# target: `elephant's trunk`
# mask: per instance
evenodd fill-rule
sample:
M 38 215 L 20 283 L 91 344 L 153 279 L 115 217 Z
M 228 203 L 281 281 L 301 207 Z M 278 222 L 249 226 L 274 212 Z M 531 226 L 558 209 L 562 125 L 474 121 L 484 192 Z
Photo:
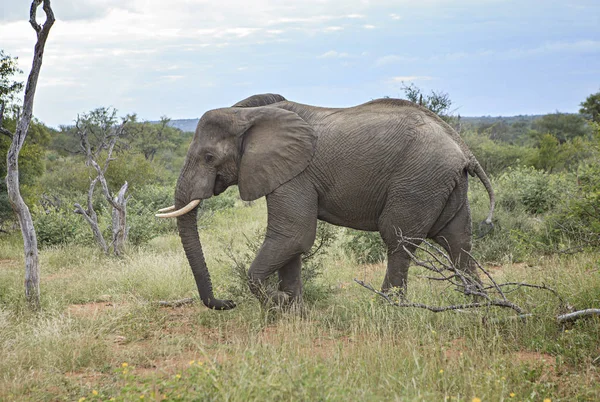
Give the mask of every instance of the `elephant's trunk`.
M 217 310 L 228 310 L 235 307 L 235 303 L 230 300 L 222 300 L 214 298 L 210 274 L 207 268 L 203 252 L 198 233 L 197 222 L 197 207 L 191 211 L 184 215 L 177 217 L 177 224 L 182 244 L 193 273 L 200 297 L 204 304 L 209 308 Z

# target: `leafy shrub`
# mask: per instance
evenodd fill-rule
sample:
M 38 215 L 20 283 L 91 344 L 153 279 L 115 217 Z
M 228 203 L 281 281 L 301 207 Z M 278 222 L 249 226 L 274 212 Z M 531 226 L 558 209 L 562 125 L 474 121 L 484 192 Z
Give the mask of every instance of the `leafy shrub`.
M 132 192 L 130 204 L 139 204 L 155 211 L 161 208 L 167 207 L 173 204 L 174 190 L 173 186 L 168 186 L 157 184 L 149 184 L 139 188 Z
M 239 198 L 239 192 L 236 186 L 232 186 L 218 196 L 214 196 L 203 201 L 200 207 L 201 212 L 209 211 L 213 212 L 219 210 L 231 208 L 235 206 L 236 202 Z
M 377 263 L 385 260 L 387 252 L 387 248 L 378 232 L 370 232 L 348 229 L 347 232 L 347 238 L 342 244 L 342 248 L 346 253 L 354 258 L 360 264 L 368 264 Z
M 495 181 L 495 186 L 499 205 L 509 211 L 514 211 L 520 208 L 524 209 L 528 214 L 542 214 L 554 208 L 566 191 L 573 187 L 574 182 L 574 178 L 565 174 L 556 174 L 552 175 L 540 170 L 530 167 L 514 168 L 510 168 Z
M 176 220 L 172 219 L 163 219 L 155 217 L 156 209 L 153 205 L 149 207 L 138 202 L 133 202 L 128 205 L 127 212 L 127 226 L 129 227 L 128 238 L 128 242 L 133 245 L 138 246 L 146 243 L 154 238 L 167 233 L 173 233 L 176 228 Z
M 577 186 L 575 191 L 565 192 L 560 204 L 555 212 L 549 215 L 546 222 L 547 228 L 547 235 L 543 242 L 547 250 L 552 251 L 568 248 L 578 250 L 588 247 L 600 247 L 600 163 L 588 163 L 580 166 L 577 173 Z
M 72 211 L 64 209 L 52 209 L 45 211 L 39 207 L 34 209 L 34 224 L 39 246 L 44 247 L 76 243 L 80 244 L 89 242 L 91 238 L 91 232 L 88 237 L 86 234 L 89 230 L 83 218 L 77 215 Z
M 106 178 L 110 188 L 116 191 L 127 181 L 129 184 L 130 191 L 135 191 L 139 188 L 156 183 L 162 183 L 166 184 L 170 182 L 170 174 L 164 171 L 162 166 L 152 163 L 142 155 L 131 152 L 127 153 L 122 152 L 116 155 L 114 160 L 110 164 L 106 173 Z
M 154 216 L 158 209 L 166 207 L 173 204 L 173 195 L 174 191 L 173 187 L 156 184 L 150 184 L 142 187 L 134 192 L 128 204 L 127 211 L 127 217 L 129 230 L 128 239 L 129 243 L 136 246 L 144 244 L 156 237 L 166 233 L 171 233 L 175 231 L 176 223 L 175 219 L 161 219 Z
M 318 222 L 316 237 L 313 247 L 307 253 L 302 256 L 302 269 L 301 273 L 303 285 L 303 301 L 310 303 L 326 298 L 328 293 L 325 286 L 317 283 L 316 279 L 322 275 L 323 265 L 323 258 L 327 255 L 329 247 L 336 238 L 336 232 L 334 227 L 324 222 Z M 264 240 L 266 229 L 260 229 L 252 237 L 246 237 L 245 249 L 241 251 L 235 251 L 231 249 L 228 251 L 229 263 L 233 262 L 232 269 L 232 278 L 228 290 L 236 298 L 250 299 L 254 298 L 248 286 L 248 270 Z M 278 277 L 275 273 L 267 282 L 267 288 L 273 290 L 277 289 L 278 283 Z
M 486 136 L 479 135 L 475 132 L 468 132 L 463 135 L 465 141 L 484 169 L 488 175 L 492 176 L 500 174 L 508 168 L 511 167 L 526 166 L 531 164 L 536 152 L 533 148 L 514 145 L 494 141 Z

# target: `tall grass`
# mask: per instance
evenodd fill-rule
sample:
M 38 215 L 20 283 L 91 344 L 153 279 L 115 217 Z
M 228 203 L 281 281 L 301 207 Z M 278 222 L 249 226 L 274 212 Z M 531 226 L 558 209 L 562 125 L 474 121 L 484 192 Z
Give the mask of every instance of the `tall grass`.
M 214 312 L 198 304 L 180 308 L 159 308 L 153 301 L 195 296 L 195 286 L 177 236 L 169 234 L 152 240 L 147 246 L 129 249 L 126 259 L 109 258 L 91 248 L 66 246 L 46 249 L 41 253 L 43 310 L 33 314 L 25 308 L 22 286 L 22 258 L 18 238 L 0 239 L 0 400 L 127 400 L 154 399 L 181 400 L 344 400 L 470 401 L 475 397 L 485 401 L 514 400 L 599 400 L 597 358 L 600 353 L 600 320 L 582 320 L 570 326 L 560 327 L 554 319 L 563 307 L 551 294 L 528 289 L 511 294 L 512 299 L 535 314 L 527 321 L 505 319 L 512 313 L 498 309 L 434 314 L 426 311 L 394 308 L 352 282 L 355 277 L 379 286 L 385 272 L 385 263 L 358 265 L 343 249 L 346 233 L 341 230 L 323 261 L 323 275 L 314 279 L 327 294 L 311 299 L 302 314 L 264 312 L 253 298 L 241 299 L 238 308 L 228 312 Z M 554 288 L 576 308 L 600 307 L 600 255 L 594 252 L 569 256 L 542 256 L 519 264 L 506 260 L 490 269 L 498 280 L 544 283 Z M 200 234 L 218 298 L 233 297 L 229 285 L 234 266 L 227 252 L 232 247 L 244 251 L 247 238 L 266 225 L 266 208 L 262 201 L 251 206 L 217 211 L 202 218 Z M 455 292 L 423 278 L 423 272 L 413 267 L 409 273 L 409 299 L 434 304 L 456 300 Z

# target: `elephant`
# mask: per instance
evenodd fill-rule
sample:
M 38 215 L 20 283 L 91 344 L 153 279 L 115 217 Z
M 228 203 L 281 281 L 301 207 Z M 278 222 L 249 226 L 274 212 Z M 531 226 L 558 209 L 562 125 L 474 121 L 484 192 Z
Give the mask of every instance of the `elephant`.
M 468 254 L 471 250 L 472 224 L 468 197 L 468 174 L 478 177 L 488 192 L 491 207 L 484 223 L 491 226 L 496 198 L 488 177 L 459 134 L 430 110 L 406 100 L 385 98 L 346 108 L 317 107 L 288 101 L 281 95 L 263 94 L 252 96 L 231 106 L 208 111 L 200 118 L 176 186 L 173 206 L 159 210 L 158 217 L 176 217 L 180 238 L 195 279 L 201 300 L 210 309 L 227 310 L 236 307 L 234 301 L 215 299 L 197 228 L 197 208 L 201 201 L 220 194 L 230 186 L 237 184 L 242 201 L 251 201 L 266 196 L 268 220 L 264 241 L 248 271 L 250 289 L 260 301 L 288 305 L 302 301 L 301 255 L 309 250 L 315 240 L 317 220 L 364 231 L 378 231 L 388 249 L 387 269 L 382 286 L 382 292 L 406 289 L 410 254 L 398 246 L 398 229 L 408 238 L 429 238 L 441 245 L 460 269 L 477 276 Z M 278 290 L 265 291 L 265 280 L 277 271 L 279 279 Z

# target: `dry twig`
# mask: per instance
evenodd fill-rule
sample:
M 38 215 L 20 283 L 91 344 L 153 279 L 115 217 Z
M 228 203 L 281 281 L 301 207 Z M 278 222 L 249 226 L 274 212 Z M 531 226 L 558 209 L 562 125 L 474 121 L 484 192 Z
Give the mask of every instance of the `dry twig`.
M 183 298 L 185 299 L 181 299 L 172 301 L 160 301 L 159 300 L 158 305 L 162 307 L 179 307 L 181 306 L 195 303 L 198 300 L 194 298 Z
M 483 273 L 491 284 L 486 286 L 477 277 L 473 277 L 468 273 L 457 268 L 448 254 L 440 247 L 424 239 L 405 237 L 399 229 L 396 233 L 399 239 L 396 251 L 401 249 L 408 254 L 416 265 L 422 267 L 436 274 L 425 278 L 435 281 L 445 281 L 457 291 L 468 296 L 475 296 L 475 302 L 443 306 L 433 306 L 421 303 L 416 303 L 400 299 L 396 301 L 388 295 L 373 288 L 373 286 L 354 278 L 355 282 L 378 295 L 394 306 L 403 307 L 421 308 L 434 312 L 439 312 L 496 306 L 514 310 L 521 319 L 529 316 L 522 308 L 508 299 L 506 294 L 513 292 L 522 287 L 526 287 L 550 291 L 565 305 L 564 301 L 556 291 L 544 284 L 538 285 L 518 282 L 502 283 L 497 283 L 487 270 L 469 253 L 465 251 L 477 269 Z M 574 313 L 564 315 L 570 318 L 558 318 L 559 322 L 568 321 L 579 317 L 600 314 L 600 309 L 595 312 L 573 316 Z M 416 257 L 415 250 L 419 250 L 424 254 L 423 258 Z M 503 292 L 503 288 L 509 286 L 516 287 Z

